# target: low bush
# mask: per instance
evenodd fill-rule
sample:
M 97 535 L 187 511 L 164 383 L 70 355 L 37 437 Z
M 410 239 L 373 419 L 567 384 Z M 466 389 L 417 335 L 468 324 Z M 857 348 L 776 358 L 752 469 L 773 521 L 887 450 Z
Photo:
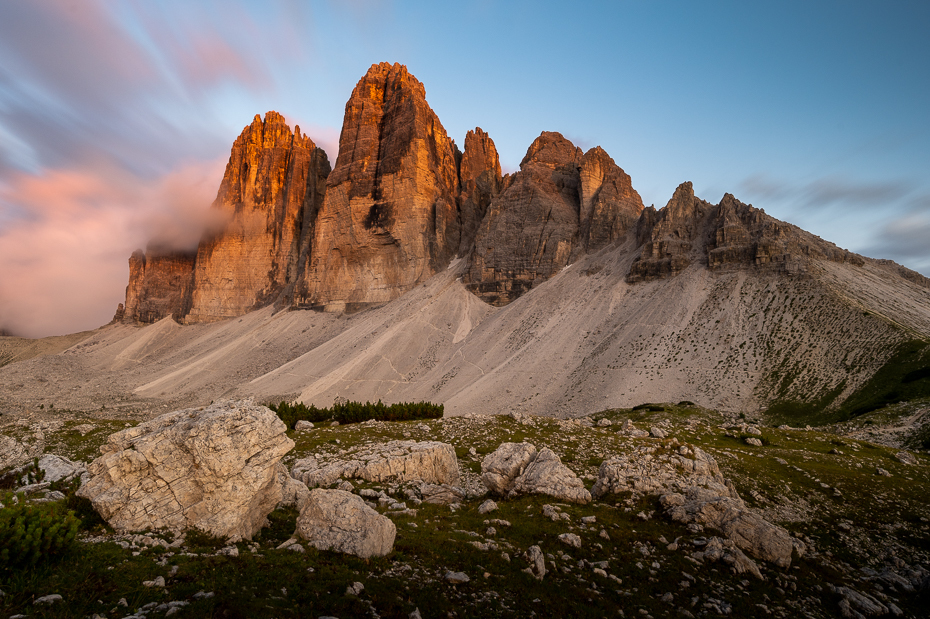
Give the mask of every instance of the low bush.
M 26 502 L 11 493 L 6 493 L 0 501 L 5 506 L 0 509 L 0 571 L 33 566 L 43 560 L 57 557 L 63 553 L 73 544 L 80 522 L 71 511 L 66 511 L 60 503 L 56 502 L 34 504 Z
M 376 403 L 347 401 L 334 403 L 333 407 L 320 409 L 312 405 L 308 406 L 298 402 L 290 403 L 283 401 L 276 405 L 269 403 L 268 407 L 275 412 L 289 428 L 293 429 L 297 421 L 304 420 L 315 423 L 332 420 L 341 423 L 357 423 L 370 420 L 385 421 L 403 421 L 442 418 L 444 410 L 443 405 L 426 402 L 404 403 L 385 405 L 380 400 Z

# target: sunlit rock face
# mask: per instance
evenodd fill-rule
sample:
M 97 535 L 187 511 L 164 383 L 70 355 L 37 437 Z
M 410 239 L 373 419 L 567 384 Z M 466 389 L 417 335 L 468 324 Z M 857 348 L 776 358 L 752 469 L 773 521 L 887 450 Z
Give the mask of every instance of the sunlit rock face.
M 129 259 L 130 275 L 126 293 L 125 311 L 118 318 L 122 321 L 152 323 L 171 315 L 178 319 L 186 315 L 189 310 L 196 252 L 165 251 L 150 247 L 146 253 L 138 249 Z
M 236 140 L 213 208 L 222 211 L 228 221 L 223 229 L 204 238 L 197 251 L 192 297 L 187 322 L 202 322 L 237 316 L 287 296 L 297 280 L 300 256 L 309 254 L 309 247 L 301 243 L 302 239 L 309 242 L 314 219 L 321 205 L 330 168 L 327 155 L 296 127 L 293 133 L 280 114 L 271 111 L 262 120 L 258 115 Z
M 357 84 L 346 106 L 338 159 L 327 183 L 325 200 L 317 218 L 310 251 L 310 259 L 296 293 L 297 305 L 332 310 L 353 309 L 390 301 L 446 267 L 459 250 L 465 231 L 476 217 L 473 203 L 457 204 L 458 185 L 457 150 L 425 98 L 425 88 L 403 65 L 382 63 L 373 66 Z
M 535 284 L 546 280 L 568 264 L 573 257 L 595 250 L 622 237 L 636 221 L 643 208 L 641 198 L 632 187 L 630 179 L 599 146 L 585 154 L 559 133 L 543 132 L 529 148 L 521 164 L 521 170 L 504 182 L 505 188 L 491 203 L 477 233 L 471 264 L 465 280 L 470 290 L 487 302 L 496 305 L 504 305 L 523 294 Z

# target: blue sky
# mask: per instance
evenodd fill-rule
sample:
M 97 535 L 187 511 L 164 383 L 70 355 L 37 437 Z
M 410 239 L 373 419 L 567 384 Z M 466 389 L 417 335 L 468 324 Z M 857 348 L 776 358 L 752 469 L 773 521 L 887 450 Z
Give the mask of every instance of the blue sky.
M 516 170 L 528 146 L 542 130 L 559 131 L 585 150 L 600 144 L 632 178 L 645 203 L 663 207 L 679 183 L 691 180 L 700 197 L 716 203 L 726 192 L 853 251 L 899 262 L 930 276 L 930 3 L 922 2 L 494 2 L 166 2 L 82 0 L 11 1 L 0 3 L 0 324 L 31 337 L 91 328 L 107 322 L 125 293 L 128 254 L 154 236 L 173 239 L 179 246 L 195 244 L 208 206 L 216 192 L 232 141 L 255 114 L 277 109 L 335 157 L 345 101 L 372 62 L 402 62 L 425 84 L 428 100 L 450 135 L 461 145 L 467 130 L 482 126 L 497 144 L 505 171 Z

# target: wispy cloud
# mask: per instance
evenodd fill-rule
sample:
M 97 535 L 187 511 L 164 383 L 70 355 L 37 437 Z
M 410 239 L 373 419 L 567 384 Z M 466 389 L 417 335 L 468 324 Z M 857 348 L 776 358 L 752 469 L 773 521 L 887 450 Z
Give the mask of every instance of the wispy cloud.
M 848 208 L 865 208 L 879 206 L 886 206 L 899 200 L 911 193 L 914 189 L 914 184 L 904 180 L 873 182 L 852 181 L 838 177 L 826 177 L 802 184 L 776 180 L 764 175 L 755 175 L 741 182 L 740 190 L 753 199 L 779 201 L 792 204 L 797 207 L 822 209 L 840 206 Z
M 35 336 L 76 331 L 105 324 L 122 298 L 128 275 L 127 260 L 132 251 L 152 241 L 171 249 L 189 249 L 195 247 L 205 227 L 211 224 L 217 211 L 209 210 L 225 161 L 186 164 L 163 176 L 148 181 L 107 163 L 78 169 L 49 170 L 40 175 L 17 173 L 0 187 L 0 205 L 15 200 L 19 207 L 0 229 L 0 260 L 4 274 L 0 281 L 0 326 L 22 335 Z

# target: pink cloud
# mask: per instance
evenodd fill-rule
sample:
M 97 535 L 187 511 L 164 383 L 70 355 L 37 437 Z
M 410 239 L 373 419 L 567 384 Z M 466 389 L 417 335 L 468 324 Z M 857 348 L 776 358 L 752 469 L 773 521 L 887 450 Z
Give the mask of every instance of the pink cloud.
M 194 247 L 211 218 L 210 208 L 226 159 L 209 162 L 194 162 L 179 166 L 164 176 L 151 179 L 140 178 L 108 165 L 75 169 L 48 170 L 39 175 L 20 174 L 9 179 L 0 189 L 0 203 L 15 205 L 21 216 L 8 222 L 0 232 L 0 262 L 4 269 L 0 281 L 0 327 L 31 338 L 95 328 L 109 321 L 118 303 L 122 301 L 128 276 L 127 258 L 135 248 L 144 247 L 151 238 L 176 249 Z

